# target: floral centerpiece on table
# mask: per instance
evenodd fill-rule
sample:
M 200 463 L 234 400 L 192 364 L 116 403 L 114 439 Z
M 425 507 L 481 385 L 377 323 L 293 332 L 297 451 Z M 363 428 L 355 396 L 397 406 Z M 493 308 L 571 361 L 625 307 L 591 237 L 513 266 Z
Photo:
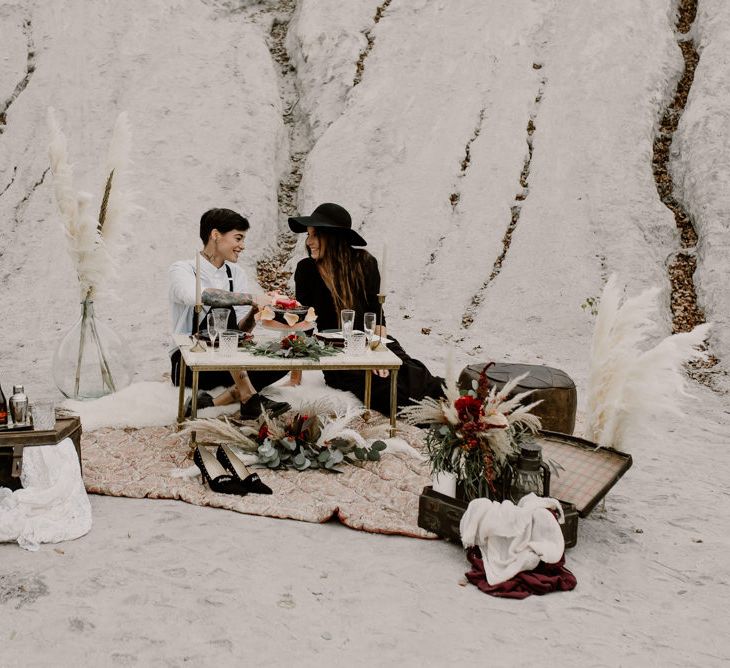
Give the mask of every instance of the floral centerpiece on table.
M 339 350 L 330 345 L 326 345 L 315 338 L 300 334 L 292 333 L 280 339 L 250 346 L 250 352 L 255 355 L 271 357 L 310 359 L 317 361 L 322 357 L 338 354 Z
M 344 414 L 336 415 L 321 414 L 317 405 L 293 414 L 272 418 L 264 413 L 255 425 L 235 422 L 227 418 L 219 419 L 199 419 L 189 423 L 185 431 L 195 431 L 202 437 L 213 441 L 233 444 L 256 458 L 256 464 L 274 469 L 295 469 L 299 471 L 315 469 L 341 473 L 339 465 L 361 463 L 367 461 L 379 461 L 381 452 L 387 448 L 383 441 L 377 440 L 370 444 L 349 424 L 362 414 L 362 410 L 349 410 Z
M 498 492 L 496 481 L 510 465 L 509 458 L 519 453 L 519 445 L 526 435 L 536 432 L 541 426 L 540 419 L 530 412 L 540 401 L 522 405 L 522 401 L 533 391 L 522 392 L 508 399 L 510 393 L 527 374 L 512 379 L 498 392 L 495 386 L 490 389 L 486 373 L 490 365 L 486 365 L 470 391 L 460 391 L 451 373 L 444 386 L 445 397 L 441 399 L 425 398 L 401 410 L 400 415 L 411 424 L 428 426 L 425 443 L 433 474 L 450 473 L 462 484 L 465 496 L 469 499 L 487 495 L 496 496 Z

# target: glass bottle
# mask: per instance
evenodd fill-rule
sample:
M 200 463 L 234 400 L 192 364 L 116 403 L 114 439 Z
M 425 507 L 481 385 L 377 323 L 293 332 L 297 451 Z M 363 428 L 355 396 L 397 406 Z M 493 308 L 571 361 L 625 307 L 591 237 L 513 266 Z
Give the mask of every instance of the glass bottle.
M 129 385 L 132 377 L 131 354 L 127 345 L 115 330 L 95 318 L 93 300 L 88 299 L 82 302 L 81 316 L 60 341 L 53 357 L 53 377 L 58 388 L 66 397 L 78 400 L 93 399 L 115 392 Z
M 8 425 L 8 411 L 7 402 L 4 393 L 0 384 L 0 425 Z

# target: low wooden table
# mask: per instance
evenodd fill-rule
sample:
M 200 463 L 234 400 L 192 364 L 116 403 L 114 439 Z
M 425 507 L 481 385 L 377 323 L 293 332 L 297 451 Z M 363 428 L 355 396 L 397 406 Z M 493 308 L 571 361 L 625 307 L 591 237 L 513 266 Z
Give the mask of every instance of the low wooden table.
M 190 352 L 192 344 L 190 337 L 185 335 L 176 335 L 175 340 L 181 351 L 179 403 L 178 410 L 178 424 L 184 423 L 184 383 L 186 368 L 190 368 L 192 372 L 192 393 L 191 420 L 197 416 L 197 395 L 200 372 L 243 369 L 248 371 L 263 370 L 364 370 L 364 403 L 366 408 L 370 408 L 372 370 L 385 369 L 390 370 L 390 435 L 395 436 L 397 404 L 397 381 L 398 371 L 402 363 L 401 359 L 385 347 L 375 351 L 367 350 L 363 355 L 353 356 L 344 352 L 331 356 L 323 357 L 318 361 L 307 359 L 291 359 L 260 356 L 241 350 L 229 356 L 222 355 L 218 350 L 195 353 Z M 196 436 L 194 431 L 191 439 L 194 443 Z
M 68 437 L 72 440 L 81 466 L 81 447 L 80 442 L 82 430 L 80 419 L 75 417 L 57 419 L 55 429 L 44 431 L 36 430 L 0 431 L 0 459 L 3 463 L 3 470 L 0 470 L 0 486 L 4 485 L 2 480 L 7 476 L 4 464 L 6 460 L 10 463 L 10 473 L 8 481 L 13 489 L 19 487 L 19 478 L 22 471 L 22 460 L 24 448 L 33 446 L 54 445 L 59 443 Z

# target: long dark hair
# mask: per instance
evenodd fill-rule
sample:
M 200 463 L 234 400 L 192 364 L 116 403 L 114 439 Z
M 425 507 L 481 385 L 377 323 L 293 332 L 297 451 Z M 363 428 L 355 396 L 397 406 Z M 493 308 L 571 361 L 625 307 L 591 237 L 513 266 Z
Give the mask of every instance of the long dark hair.
M 366 250 L 351 247 L 349 241 L 344 235 L 321 228 L 315 228 L 316 235 L 320 243 L 319 260 L 317 261 L 321 275 L 332 295 L 337 314 L 343 309 L 353 309 L 356 302 L 364 300 L 366 291 L 366 281 L 365 276 L 368 264 L 372 257 Z

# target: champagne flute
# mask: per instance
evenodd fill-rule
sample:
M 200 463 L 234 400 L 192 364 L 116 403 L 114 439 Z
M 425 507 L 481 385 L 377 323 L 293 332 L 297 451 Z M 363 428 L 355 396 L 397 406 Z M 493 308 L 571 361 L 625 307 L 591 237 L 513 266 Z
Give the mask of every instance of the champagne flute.
M 218 334 L 216 327 L 216 320 L 212 312 L 207 315 L 207 325 L 208 333 L 210 338 L 211 346 L 211 351 L 213 351 L 215 346 L 215 341 Z
M 372 312 L 365 312 L 363 318 L 363 328 L 366 335 L 367 344 L 369 345 L 372 342 L 375 330 L 376 318 L 376 314 Z

